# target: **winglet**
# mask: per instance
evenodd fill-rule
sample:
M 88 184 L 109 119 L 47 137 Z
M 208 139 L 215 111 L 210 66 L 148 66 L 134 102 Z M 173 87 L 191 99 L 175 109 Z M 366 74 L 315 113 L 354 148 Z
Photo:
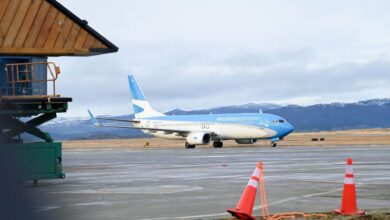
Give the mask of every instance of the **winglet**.
M 100 127 L 101 125 L 93 115 L 91 111 L 88 109 L 87 110 L 89 115 L 91 119 L 91 120 L 95 126 Z

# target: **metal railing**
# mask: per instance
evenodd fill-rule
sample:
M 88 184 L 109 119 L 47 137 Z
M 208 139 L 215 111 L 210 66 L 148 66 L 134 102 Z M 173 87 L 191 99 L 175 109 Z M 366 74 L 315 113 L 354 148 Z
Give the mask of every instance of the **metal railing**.
M 5 65 L 6 83 L 7 84 L 5 87 L 1 88 L 0 95 L 5 96 L 32 96 L 37 95 L 44 96 L 56 96 L 56 81 L 60 72 L 60 68 L 52 62 L 34 62 L 30 63 L 21 63 L 7 64 Z M 52 82 L 52 93 L 48 95 L 48 82 Z

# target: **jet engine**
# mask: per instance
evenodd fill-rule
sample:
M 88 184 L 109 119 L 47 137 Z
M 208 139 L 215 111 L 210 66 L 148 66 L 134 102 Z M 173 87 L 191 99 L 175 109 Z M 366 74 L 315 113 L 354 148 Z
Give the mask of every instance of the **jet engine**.
M 236 141 L 236 143 L 241 144 L 253 144 L 257 142 L 257 139 L 239 139 L 234 141 Z
M 210 143 L 211 139 L 211 135 L 209 133 L 199 132 L 194 132 L 189 134 L 186 139 L 187 143 L 191 145 L 205 145 Z

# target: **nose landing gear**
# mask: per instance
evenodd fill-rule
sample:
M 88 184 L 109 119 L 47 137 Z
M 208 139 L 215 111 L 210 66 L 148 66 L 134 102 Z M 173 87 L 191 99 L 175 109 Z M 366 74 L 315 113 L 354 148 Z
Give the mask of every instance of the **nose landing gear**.
M 275 142 L 271 142 L 271 147 L 276 147 L 277 145 L 277 143 Z

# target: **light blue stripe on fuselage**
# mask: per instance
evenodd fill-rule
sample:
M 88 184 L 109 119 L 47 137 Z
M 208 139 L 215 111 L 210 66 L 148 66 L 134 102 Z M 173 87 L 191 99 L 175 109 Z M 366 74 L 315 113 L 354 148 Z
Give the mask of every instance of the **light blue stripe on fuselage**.
M 176 121 L 202 122 L 229 123 L 248 125 L 257 126 L 257 128 L 261 124 L 270 124 L 272 121 L 282 119 L 281 117 L 274 115 L 270 114 L 248 113 L 241 113 L 237 114 L 220 114 L 198 115 L 176 115 L 157 117 L 143 118 L 146 120 L 153 120 Z

